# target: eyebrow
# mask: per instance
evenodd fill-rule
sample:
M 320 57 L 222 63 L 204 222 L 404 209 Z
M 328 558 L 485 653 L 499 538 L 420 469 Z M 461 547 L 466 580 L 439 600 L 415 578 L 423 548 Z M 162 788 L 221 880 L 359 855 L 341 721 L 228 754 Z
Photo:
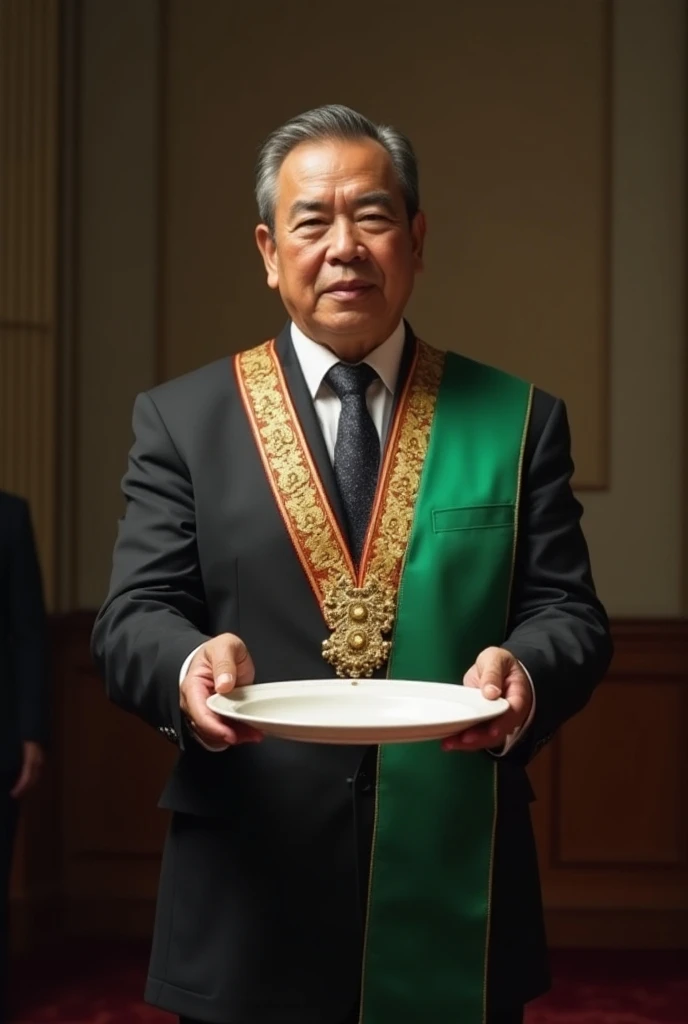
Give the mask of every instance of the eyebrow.
M 381 206 L 385 208 L 391 213 L 395 212 L 394 204 L 389 193 L 385 191 L 372 191 L 361 196 L 356 200 L 354 205 L 358 208 L 365 206 Z
M 391 196 L 386 191 L 373 191 L 358 197 L 353 204 L 356 209 L 368 206 L 382 206 L 391 213 L 396 213 Z M 289 221 L 293 222 L 295 218 L 303 214 L 314 213 L 327 213 L 331 206 L 325 202 L 314 200 L 296 200 L 292 205 L 289 212 Z
M 322 213 L 327 212 L 328 204 L 318 201 L 297 200 L 292 205 L 289 212 L 289 220 L 291 221 L 298 216 L 305 213 Z

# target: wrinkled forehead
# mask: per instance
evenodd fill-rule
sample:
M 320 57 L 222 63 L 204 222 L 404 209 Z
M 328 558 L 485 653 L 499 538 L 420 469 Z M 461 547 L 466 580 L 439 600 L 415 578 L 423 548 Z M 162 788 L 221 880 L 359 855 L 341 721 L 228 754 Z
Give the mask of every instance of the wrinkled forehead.
M 284 160 L 277 179 L 276 215 L 280 219 L 286 219 L 295 204 L 312 203 L 334 204 L 340 202 L 357 203 L 364 195 L 387 195 L 394 205 L 403 204 L 403 195 L 390 155 L 383 146 L 371 139 L 355 140 L 326 140 L 310 143 L 303 143 L 293 149 Z

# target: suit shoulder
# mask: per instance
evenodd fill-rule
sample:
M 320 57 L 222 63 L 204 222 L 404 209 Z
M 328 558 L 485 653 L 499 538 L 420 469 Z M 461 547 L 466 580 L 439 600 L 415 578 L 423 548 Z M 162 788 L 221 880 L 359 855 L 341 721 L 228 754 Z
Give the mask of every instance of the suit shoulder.
M 476 374 L 481 374 L 518 382 L 532 388 L 533 394 L 533 402 L 549 404 L 550 408 L 558 400 L 555 396 L 537 387 L 525 378 L 496 366 L 489 362 L 485 362 L 480 359 L 473 359 L 468 355 L 463 355 L 459 352 L 446 351 L 446 358 L 455 362 L 459 366 L 471 371 Z
M 18 495 L 6 491 L 0 490 L 0 506 L 6 515 L 13 515 L 17 516 L 28 513 L 28 503 L 26 499 Z
M 556 405 L 564 406 L 563 401 L 556 396 L 538 387 L 534 387 L 533 392 L 531 414 L 531 423 L 545 424 L 551 415 Z
M 534 385 L 525 378 L 488 363 L 481 361 L 453 352 L 447 352 L 447 358 L 479 379 L 499 379 L 517 382 L 527 387 L 532 387 L 533 396 L 532 400 L 531 419 L 535 419 L 539 422 L 542 418 L 546 421 L 555 406 L 560 400 L 555 396 Z
M 450 351 L 446 356 L 459 367 L 461 372 L 467 372 L 480 390 L 484 388 L 485 396 L 490 395 L 490 382 L 511 381 L 532 389 L 532 395 L 527 434 L 526 458 L 533 453 L 556 409 L 563 426 L 568 430 L 565 404 L 560 398 L 532 384 L 522 377 L 494 366 Z
M 7 551 L 10 547 L 19 545 L 23 549 L 27 540 L 32 534 L 32 521 L 29 503 L 26 499 L 18 495 L 4 491 L 0 491 L 0 550 Z
M 147 393 L 158 407 L 165 408 L 171 404 L 175 406 L 181 401 L 191 402 L 200 400 L 204 403 L 211 402 L 215 399 L 225 399 L 229 395 L 236 394 L 237 388 L 234 367 L 235 354 L 233 353 L 170 380 L 157 385 L 151 389 Z M 260 342 L 241 351 L 250 351 L 262 347 L 266 342 Z
M 534 387 L 532 400 L 529 430 L 530 439 L 533 443 L 537 443 L 554 414 L 558 413 L 560 418 L 568 430 L 568 420 L 564 400 L 540 388 Z
M 234 389 L 233 357 L 227 356 L 173 379 L 161 383 L 150 389 L 147 393 L 158 407 L 164 408 L 171 405 L 178 408 L 180 402 L 212 401 L 213 397 L 226 397 L 228 391 Z
M 526 441 L 524 465 L 530 467 L 538 452 L 545 451 L 559 450 L 570 458 L 571 437 L 565 403 L 559 398 L 539 388 L 534 388 Z
M 196 428 L 201 424 L 215 421 L 216 417 L 239 399 L 234 369 L 234 355 L 229 355 L 183 375 L 160 384 L 145 393 L 170 431 L 186 435 L 190 427 Z

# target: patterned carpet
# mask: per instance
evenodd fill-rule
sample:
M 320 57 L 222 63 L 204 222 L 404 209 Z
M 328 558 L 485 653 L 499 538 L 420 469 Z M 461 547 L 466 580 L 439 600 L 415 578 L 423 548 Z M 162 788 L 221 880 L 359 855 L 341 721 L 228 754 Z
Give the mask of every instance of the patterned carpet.
M 574 952 L 555 951 L 552 958 L 555 983 L 552 992 L 529 1006 L 526 1024 L 688 1024 L 688 957 L 683 953 L 652 953 Z M 142 1004 L 141 999 L 148 950 L 139 946 L 90 945 L 69 946 L 14 965 L 12 1024 L 172 1024 L 176 1018 Z

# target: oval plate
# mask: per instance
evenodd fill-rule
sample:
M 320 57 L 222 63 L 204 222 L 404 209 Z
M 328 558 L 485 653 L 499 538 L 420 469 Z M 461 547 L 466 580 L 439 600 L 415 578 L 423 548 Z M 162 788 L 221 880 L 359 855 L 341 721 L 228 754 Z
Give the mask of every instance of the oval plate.
M 267 735 L 308 742 L 334 744 L 374 744 L 436 740 L 458 733 L 474 725 L 500 716 L 510 707 L 504 698 L 488 701 L 478 690 L 454 684 L 385 679 L 343 680 L 326 679 L 260 683 L 238 688 L 228 695 L 214 694 L 207 699 L 208 707 L 220 715 L 246 723 Z

